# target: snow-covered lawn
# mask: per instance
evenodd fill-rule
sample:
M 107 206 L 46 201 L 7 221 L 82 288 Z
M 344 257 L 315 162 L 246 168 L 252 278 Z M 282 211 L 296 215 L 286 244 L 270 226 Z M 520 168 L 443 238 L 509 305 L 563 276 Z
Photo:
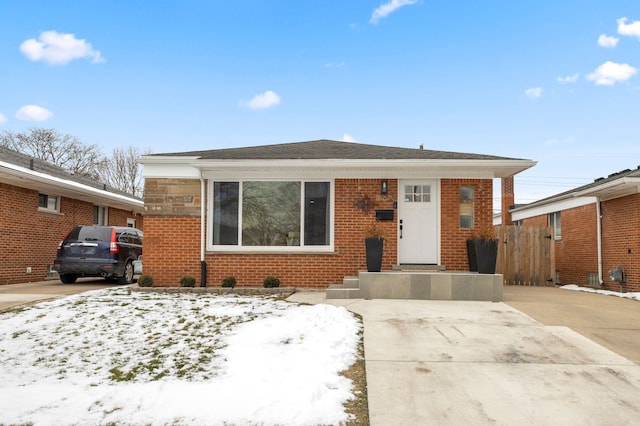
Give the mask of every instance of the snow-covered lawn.
M 271 298 L 131 292 L 128 287 L 90 292 L 32 306 L 21 311 L 0 314 L 0 424 L 68 425 L 73 424 L 213 425 L 224 424 L 299 425 L 338 424 L 349 419 L 342 404 L 353 398 L 351 381 L 339 374 L 357 360 L 362 324 L 344 308 L 327 305 L 299 305 Z
M 562 289 L 578 291 L 588 292 L 601 294 L 613 296 L 638 300 L 640 301 L 640 292 L 627 292 L 629 293 L 616 292 L 607 290 L 597 289 L 586 287 L 576 286 L 578 285 L 566 285 L 559 287 Z

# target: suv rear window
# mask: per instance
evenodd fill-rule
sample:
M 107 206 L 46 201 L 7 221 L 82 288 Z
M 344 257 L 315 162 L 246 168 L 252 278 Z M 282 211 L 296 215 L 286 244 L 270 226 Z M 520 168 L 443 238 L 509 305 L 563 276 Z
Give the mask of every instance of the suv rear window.
M 66 240 L 91 241 L 97 241 L 110 242 L 111 240 L 112 229 L 107 227 L 75 227 L 70 233 L 67 237 Z

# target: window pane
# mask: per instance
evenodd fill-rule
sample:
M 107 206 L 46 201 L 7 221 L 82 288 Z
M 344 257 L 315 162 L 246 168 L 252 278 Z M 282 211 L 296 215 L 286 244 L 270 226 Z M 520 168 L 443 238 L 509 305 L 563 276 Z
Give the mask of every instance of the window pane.
M 301 194 L 301 182 L 244 182 L 242 193 L 242 246 L 282 246 L 291 245 L 300 246 Z
M 473 227 L 473 216 L 469 216 L 461 215 L 460 218 L 460 228 L 465 229 L 472 229 Z
M 474 224 L 474 197 L 473 188 L 469 187 L 460 187 L 460 229 L 472 229 Z
M 47 208 L 48 202 L 48 198 L 46 194 L 39 194 L 38 206 L 41 208 Z
M 47 204 L 47 208 L 50 210 L 56 210 L 57 212 L 57 207 L 58 199 L 56 196 L 48 196 Z
M 330 240 L 329 235 L 330 214 L 329 201 L 329 196 L 330 186 L 329 182 L 307 182 L 305 185 L 305 213 L 304 211 L 305 222 L 304 245 L 328 245 Z
M 238 245 L 238 218 L 239 182 L 214 182 L 214 189 L 213 224 L 213 245 Z

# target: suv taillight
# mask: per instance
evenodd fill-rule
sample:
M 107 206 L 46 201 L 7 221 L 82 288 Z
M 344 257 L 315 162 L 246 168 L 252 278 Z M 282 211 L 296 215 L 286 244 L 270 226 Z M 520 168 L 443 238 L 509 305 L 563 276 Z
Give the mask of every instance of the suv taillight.
M 112 232 L 110 246 L 110 253 L 115 254 L 117 254 L 119 250 L 119 247 L 117 243 L 116 234 L 116 230 L 112 228 Z

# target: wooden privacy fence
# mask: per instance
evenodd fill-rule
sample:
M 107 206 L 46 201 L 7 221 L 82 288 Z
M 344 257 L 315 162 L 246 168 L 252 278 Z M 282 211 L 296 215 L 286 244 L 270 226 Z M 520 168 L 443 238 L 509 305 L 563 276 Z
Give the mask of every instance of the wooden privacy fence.
M 497 225 L 496 231 L 499 242 L 498 253 L 496 265 L 496 273 L 502 274 L 504 278 L 504 284 L 513 285 L 552 286 L 555 273 L 554 256 L 553 231 L 551 227 L 511 226 Z

